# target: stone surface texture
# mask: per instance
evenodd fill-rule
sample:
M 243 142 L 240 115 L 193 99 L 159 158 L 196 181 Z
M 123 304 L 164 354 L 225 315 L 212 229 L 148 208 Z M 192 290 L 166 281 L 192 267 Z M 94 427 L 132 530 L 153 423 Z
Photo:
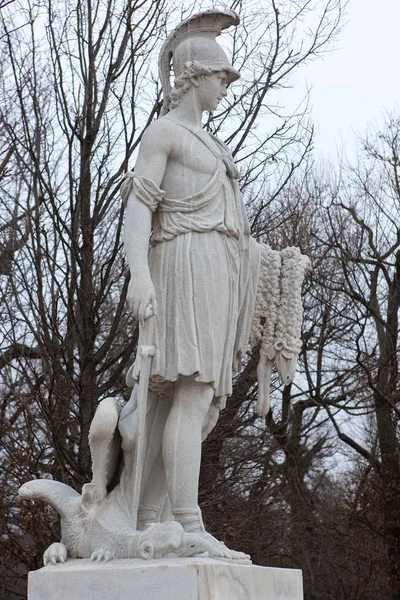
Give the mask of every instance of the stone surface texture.
M 303 600 L 301 571 L 244 565 L 206 559 L 160 559 L 147 562 L 136 560 L 118 560 L 105 564 L 98 565 L 87 560 L 70 560 L 64 565 L 49 566 L 29 574 L 28 600 L 205 600 Z
M 148 127 L 143 136 L 134 172 L 128 172 L 120 191 L 126 207 L 124 243 L 131 276 L 127 294 L 128 306 L 141 325 L 136 359 L 126 378 L 133 390 L 129 402 L 122 407 L 116 398 L 103 399 L 92 421 L 89 438 L 93 467 L 93 481 L 84 485 L 81 494 L 66 485 L 42 479 L 24 484 L 20 490 L 21 497 L 48 501 L 60 514 L 62 539 L 45 550 L 44 564 L 64 563 L 67 558 L 90 558 L 94 561 L 129 558 L 151 559 L 198 556 L 239 561 L 237 567 L 204 562 L 199 566 L 184 563 L 118 564 L 102 567 L 70 563 L 31 575 L 31 598 L 39 598 L 37 588 L 40 579 L 58 580 L 70 595 L 53 595 L 59 598 L 77 598 L 84 577 L 94 588 L 93 597 L 100 598 L 103 589 L 122 586 L 124 590 L 146 588 L 148 577 L 156 579 L 159 591 L 154 598 L 176 598 L 183 577 L 194 598 L 212 598 L 290 598 L 286 593 L 273 591 L 278 584 L 281 590 L 300 575 L 242 566 L 241 561 L 251 562 L 248 555 L 229 549 L 205 530 L 198 502 L 198 485 L 202 443 L 216 423 L 228 395 L 232 394 L 232 379 L 250 345 L 260 347 L 258 412 L 263 418 L 269 410 L 269 380 L 274 363 L 284 385 L 293 381 L 299 351 L 302 313 L 301 284 L 309 261 L 296 247 L 275 251 L 252 238 L 238 181 L 240 176 L 228 146 L 202 128 L 203 113 L 215 110 L 227 93 L 227 85 L 240 77 L 215 39 L 225 28 L 238 25 L 239 17 L 231 11 L 210 10 L 185 20 L 172 32 L 162 48 L 159 63 L 164 96 L 162 116 Z M 113 478 L 120 448 L 125 456 L 118 484 L 110 491 L 107 487 Z M 176 77 L 173 88 L 169 80 L 171 59 Z M 215 593 L 207 596 L 206 582 L 210 580 Z M 224 585 L 229 585 L 229 595 L 223 595 Z M 301 598 L 299 590 L 290 599 Z M 185 588 L 185 600 L 191 597 Z

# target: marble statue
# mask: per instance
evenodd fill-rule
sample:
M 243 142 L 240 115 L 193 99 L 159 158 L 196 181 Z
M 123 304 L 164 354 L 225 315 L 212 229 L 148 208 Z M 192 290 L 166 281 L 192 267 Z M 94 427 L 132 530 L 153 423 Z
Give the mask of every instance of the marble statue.
M 260 362 L 257 370 L 259 395 L 256 410 L 264 418 L 269 410 L 269 381 L 274 362 L 283 384 L 292 382 L 300 349 L 301 306 L 301 285 L 308 260 L 294 247 L 278 252 L 252 238 L 238 184 L 239 173 L 228 148 L 219 139 L 207 133 L 202 126 L 203 112 L 215 110 L 227 93 L 228 85 L 240 77 L 215 39 L 226 28 L 239 25 L 239 17 L 230 10 L 209 10 L 185 20 L 170 34 L 161 49 L 159 65 L 164 97 L 162 114 L 144 133 L 134 172 L 128 172 L 120 192 L 126 207 L 124 242 L 131 275 L 126 302 L 140 324 L 137 358 L 127 374 L 127 382 L 133 389 L 129 402 L 123 408 L 111 397 L 101 402 L 92 423 L 89 438 L 93 464 L 93 480 L 84 486 L 81 494 L 59 482 L 39 480 L 27 483 L 20 488 L 21 496 L 48 501 L 61 516 L 62 542 L 50 545 L 44 556 L 44 563 L 64 562 L 68 556 L 92 558 L 97 561 L 128 557 L 202 556 L 235 561 L 249 561 L 248 555 L 229 549 L 205 530 L 197 498 L 202 442 L 213 428 L 232 390 L 232 377 L 240 368 L 249 345 L 260 347 Z M 124 466 L 118 485 L 110 492 L 106 491 L 115 469 L 120 443 L 124 454 Z M 175 78 L 173 88 L 170 81 L 171 60 Z

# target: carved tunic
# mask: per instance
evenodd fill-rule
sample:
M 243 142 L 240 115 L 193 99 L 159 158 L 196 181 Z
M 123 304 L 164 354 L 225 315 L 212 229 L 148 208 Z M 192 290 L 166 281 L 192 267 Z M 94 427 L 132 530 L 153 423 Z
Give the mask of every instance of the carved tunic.
M 171 384 L 181 375 L 194 375 L 197 381 L 211 382 L 221 405 L 224 397 L 232 393 L 232 376 L 240 365 L 240 361 L 247 348 L 258 280 L 260 256 L 260 247 L 250 235 L 249 225 L 237 181 L 237 171 L 229 151 L 217 138 L 192 132 L 217 157 L 218 167 L 209 182 L 201 192 L 179 200 L 169 198 L 149 179 L 129 174 L 135 195 L 154 212 L 152 246 L 149 256 L 149 266 L 156 294 L 158 311 L 156 319 L 156 354 L 153 360 L 150 387 L 163 395 L 171 392 Z M 136 379 L 139 366 L 138 358 L 128 374 L 128 384 Z M 129 182 L 129 189 L 122 191 L 123 198 L 128 197 L 131 187 Z

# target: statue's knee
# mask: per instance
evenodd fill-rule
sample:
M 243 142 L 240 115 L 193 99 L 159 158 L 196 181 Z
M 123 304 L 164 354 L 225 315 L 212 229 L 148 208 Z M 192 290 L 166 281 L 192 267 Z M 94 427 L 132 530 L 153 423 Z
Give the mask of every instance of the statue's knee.
M 176 408 L 181 408 L 188 416 L 189 414 L 194 418 L 204 418 L 208 412 L 214 395 L 212 384 L 203 382 L 196 381 L 193 376 L 189 377 L 180 377 L 176 385 L 173 403 Z

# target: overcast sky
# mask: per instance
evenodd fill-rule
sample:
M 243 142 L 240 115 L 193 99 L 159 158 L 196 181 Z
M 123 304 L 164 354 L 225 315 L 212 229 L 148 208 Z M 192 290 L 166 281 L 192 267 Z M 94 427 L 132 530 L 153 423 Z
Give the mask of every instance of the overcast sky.
M 400 113 L 400 0 L 350 0 L 347 10 L 347 23 L 340 35 L 337 45 L 337 50 L 326 55 L 324 60 L 315 61 L 307 66 L 304 73 L 309 86 L 312 86 L 311 99 L 313 121 L 316 127 L 315 148 L 317 154 L 321 154 L 327 158 L 336 154 L 336 149 L 344 144 L 348 152 L 354 152 L 356 144 L 355 134 L 364 135 L 368 124 L 378 124 L 385 109 L 392 110 L 397 106 Z

